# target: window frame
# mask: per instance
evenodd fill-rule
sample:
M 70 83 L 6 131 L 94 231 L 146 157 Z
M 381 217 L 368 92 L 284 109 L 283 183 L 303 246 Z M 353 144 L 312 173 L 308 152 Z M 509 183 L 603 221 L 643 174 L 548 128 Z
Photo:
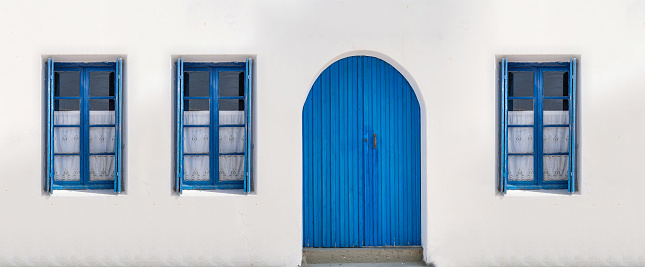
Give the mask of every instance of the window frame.
M 509 62 L 504 57 L 500 63 L 500 94 L 500 126 L 500 192 L 505 193 L 509 190 L 533 190 L 566 189 L 571 193 L 575 192 L 576 176 L 575 170 L 576 164 L 576 122 L 575 118 L 576 112 L 576 59 L 572 58 L 569 62 Z M 534 161 L 534 177 L 532 181 L 508 181 L 508 159 L 509 155 L 508 148 L 508 129 L 514 127 L 533 127 L 533 153 L 516 153 L 517 155 L 524 154 L 532 154 Z M 567 153 L 543 153 L 543 131 L 544 127 L 569 127 L 569 148 Z M 567 180 L 553 181 L 544 181 L 543 172 L 543 157 L 550 155 L 569 155 L 569 175 Z M 527 99 L 533 100 L 534 121 L 533 125 L 508 125 L 508 100 Z M 543 117 L 543 100 L 558 99 L 568 100 L 568 109 L 569 121 L 568 125 L 544 124 Z M 533 71 L 533 96 L 509 96 L 509 78 L 508 73 L 512 71 Z M 567 96 L 544 96 L 543 74 L 548 71 L 563 71 L 568 72 L 568 89 Z
M 55 62 L 51 57 L 47 64 L 47 169 L 45 191 L 51 194 L 55 190 L 89 190 L 114 189 L 115 193 L 121 192 L 122 144 L 121 140 L 122 124 L 122 59 L 118 58 L 113 62 Z M 79 155 L 81 173 L 79 181 L 55 181 L 54 157 L 60 155 Z M 115 127 L 115 147 L 113 153 L 90 153 L 89 134 L 91 127 Z M 79 153 L 54 153 L 54 129 L 58 127 L 79 127 Z M 79 99 L 79 115 L 80 125 L 54 125 L 55 100 Z M 114 155 L 114 180 L 100 181 L 90 181 L 90 165 L 89 161 L 91 155 Z M 90 125 L 89 112 L 90 100 L 98 99 L 114 100 L 114 124 L 100 124 Z M 114 96 L 90 96 L 89 80 L 90 72 L 114 72 Z M 57 81 L 55 73 L 61 71 L 73 71 L 79 73 L 79 96 L 55 96 L 55 89 Z
M 252 122 L 252 62 L 250 58 L 243 62 L 184 62 L 182 58 L 178 58 L 176 65 L 177 94 L 176 99 L 176 130 L 176 173 L 175 190 L 179 195 L 184 190 L 218 190 L 241 189 L 247 193 L 251 191 L 251 144 L 252 134 L 251 130 Z M 210 119 L 209 126 L 209 153 L 190 153 L 197 155 L 209 155 L 209 181 L 185 181 L 184 176 L 184 154 L 183 143 L 184 127 L 203 127 L 205 126 L 184 125 L 184 101 L 191 99 L 208 99 Z M 244 153 L 220 153 L 217 141 L 220 127 L 244 127 L 245 138 Z M 219 104 L 221 99 L 235 99 L 244 100 L 244 115 L 245 125 L 226 126 L 219 124 Z M 228 154 L 244 155 L 244 172 L 242 181 L 219 181 L 219 156 Z M 219 96 L 219 73 L 227 71 L 242 72 L 244 77 L 244 96 Z M 186 79 L 185 74 L 189 71 L 209 72 L 209 96 L 185 96 Z

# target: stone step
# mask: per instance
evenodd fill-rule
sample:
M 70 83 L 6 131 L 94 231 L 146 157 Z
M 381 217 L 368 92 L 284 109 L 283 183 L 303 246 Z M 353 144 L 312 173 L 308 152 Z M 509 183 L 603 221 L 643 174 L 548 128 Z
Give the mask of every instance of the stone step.
M 422 247 L 370 247 L 366 248 L 303 248 L 303 265 L 308 264 L 333 263 L 377 263 L 400 262 L 423 262 L 423 251 Z

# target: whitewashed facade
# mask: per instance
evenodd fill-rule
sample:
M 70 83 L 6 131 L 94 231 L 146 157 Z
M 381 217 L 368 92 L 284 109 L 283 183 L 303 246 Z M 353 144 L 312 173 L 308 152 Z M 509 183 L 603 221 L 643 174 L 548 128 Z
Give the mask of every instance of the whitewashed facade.
M 645 94 L 645 1 L 362 1 L 340 2 L 318 1 L 4 1 L 0 2 L 0 51 L 5 51 L 0 70 L 0 238 L 0 265 L 82 265 L 183 266 L 206 265 L 235 266 L 298 266 L 302 259 L 302 106 L 317 75 L 338 59 L 353 55 L 371 55 L 392 64 L 407 78 L 417 95 L 421 109 L 422 241 L 425 261 L 441 266 L 595 266 L 645 265 L 645 195 L 640 193 L 645 183 L 640 171 L 645 138 L 645 110 L 641 107 Z M 185 192 L 180 196 L 174 193 L 174 63 L 178 57 L 198 61 L 242 61 L 248 57 L 255 59 L 255 168 L 253 193 Z M 498 62 L 504 57 L 517 61 L 566 61 L 573 56 L 578 59 L 578 189 L 574 195 L 515 191 L 503 196 L 498 190 Z M 58 62 L 114 61 L 118 56 L 124 59 L 124 183 L 121 195 L 55 191 L 52 196 L 43 191 L 45 155 L 45 61 L 52 57 Z

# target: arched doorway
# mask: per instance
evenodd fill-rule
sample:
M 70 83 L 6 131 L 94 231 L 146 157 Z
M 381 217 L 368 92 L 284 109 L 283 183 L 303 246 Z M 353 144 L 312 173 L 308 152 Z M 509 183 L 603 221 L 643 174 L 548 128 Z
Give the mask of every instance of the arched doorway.
M 393 66 L 378 58 L 367 56 L 353 56 L 337 60 L 319 75 L 309 93 L 303 109 L 303 247 L 417 246 L 421 244 L 420 171 L 420 112 L 418 99 L 407 80 Z

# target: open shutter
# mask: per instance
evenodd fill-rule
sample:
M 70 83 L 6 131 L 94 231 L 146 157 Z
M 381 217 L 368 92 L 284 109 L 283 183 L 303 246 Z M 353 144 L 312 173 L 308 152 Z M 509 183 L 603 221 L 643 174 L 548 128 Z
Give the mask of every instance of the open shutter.
M 46 170 L 47 172 L 45 184 L 45 190 L 51 194 L 52 190 L 54 174 L 53 162 L 54 158 L 53 151 L 54 143 L 53 145 L 54 140 L 53 136 L 54 112 L 54 61 L 51 57 L 49 60 L 48 58 L 47 71 L 47 145 L 46 149 L 47 153 L 47 163 Z
M 246 73 L 245 86 L 245 114 L 245 157 L 245 161 L 244 188 L 244 192 L 251 192 L 252 159 L 252 149 L 253 151 L 252 142 L 252 105 L 252 100 L 253 74 L 252 59 L 248 58 L 246 61 L 246 68 L 245 75 Z
M 178 194 L 182 194 L 182 189 L 181 184 L 183 180 L 182 178 L 183 174 L 183 108 L 184 100 L 183 98 L 184 94 L 183 90 L 184 85 L 183 64 L 183 59 L 179 58 L 177 62 L 176 71 L 177 71 L 176 76 L 177 97 L 176 98 L 176 134 L 176 174 L 175 189 Z
M 116 109 L 115 142 L 115 172 L 114 189 L 115 193 L 120 193 L 122 189 L 122 131 L 122 102 L 123 94 L 122 87 L 123 83 L 122 58 L 118 58 L 116 61 L 116 77 L 115 81 Z
M 570 193 L 575 193 L 576 175 L 576 117 L 576 80 L 577 78 L 576 61 L 575 57 L 570 59 L 569 82 L 569 99 L 570 97 L 569 106 L 570 125 L 569 130 L 569 172 L 568 189 Z
M 507 136 L 507 119 L 508 109 L 507 105 L 508 87 L 508 63 L 506 58 L 502 58 L 501 67 L 500 75 L 501 73 L 500 82 L 501 87 L 500 90 L 500 183 L 500 191 L 505 195 L 507 188 L 506 189 L 507 180 L 507 162 L 508 156 L 507 143 L 508 145 Z

